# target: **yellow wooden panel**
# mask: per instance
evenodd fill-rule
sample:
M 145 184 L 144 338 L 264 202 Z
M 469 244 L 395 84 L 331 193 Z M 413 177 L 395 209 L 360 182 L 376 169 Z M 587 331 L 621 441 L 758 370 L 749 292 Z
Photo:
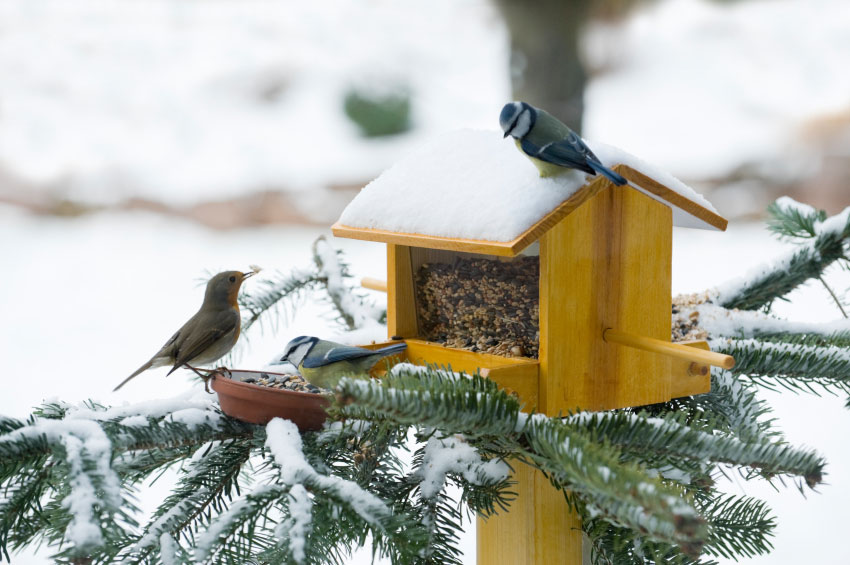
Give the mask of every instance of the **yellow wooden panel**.
M 454 371 L 472 374 L 479 370 L 481 375 L 491 379 L 510 393 L 516 393 L 524 405 L 524 411 L 529 411 L 536 407 L 538 394 L 538 360 L 526 358 L 511 358 L 445 347 L 439 344 L 416 339 L 406 339 L 407 349 L 402 353 L 391 358 L 397 362 L 406 361 L 416 364 L 433 364 L 443 367 L 450 367 Z M 370 349 L 378 349 L 399 341 L 387 341 L 379 343 L 369 344 L 360 346 Z M 379 376 L 385 372 L 386 364 L 378 363 L 372 372 L 372 376 Z
M 414 337 L 419 335 L 414 291 L 410 249 L 401 245 L 387 244 L 387 267 L 388 271 L 387 284 L 387 318 L 388 336 Z
M 576 409 L 601 410 L 666 401 L 670 398 L 670 359 L 659 355 L 606 343 L 601 336 L 610 327 L 658 339 L 669 339 L 670 321 L 672 238 L 672 214 L 670 208 L 630 187 L 617 187 L 599 193 L 543 236 L 540 248 L 540 364 L 539 409 L 549 415 Z
M 671 363 L 671 397 L 675 398 L 705 393 L 710 391 L 710 369 L 708 365 L 677 359 L 673 359 Z M 710 350 L 707 341 L 695 341 L 677 342 L 677 343 L 704 350 Z
M 674 191 L 650 177 L 626 165 L 617 165 L 614 169 L 628 180 L 645 190 L 652 193 L 673 205 L 721 231 L 725 231 L 728 225 L 728 221 L 716 213 Z
M 503 389 L 509 393 L 515 393 L 523 403 L 523 411 L 528 412 L 537 407 L 538 401 L 538 384 L 539 364 L 535 361 L 529 363 L 507 366 L 481 369 L 481 374 L 497 383 Z
M 582 561 L 582 537 L 580 520 L 567 506 L 563 493 L 553 487 L 543 474 L 521 463 L 512 462 L 515 471 L 512 477 L 518 483 L 511 488 L 519 495 L 511 504 L 508 512 L 495 515 L 486 520 L 479 518 L 477 522 L 477 564 L 482 565 L 542 565 L 557 564 L 580 565 Z

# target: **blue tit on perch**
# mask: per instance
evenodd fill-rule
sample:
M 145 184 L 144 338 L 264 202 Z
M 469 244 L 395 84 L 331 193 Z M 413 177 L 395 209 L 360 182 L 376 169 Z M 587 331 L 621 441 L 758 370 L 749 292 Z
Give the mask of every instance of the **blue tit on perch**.
M 576 169 L 592 175 L 601 174 L 617 185 L 627 185 L 626 179 L 617 173 L 605 167 L 577 133 L 552 115 L 525 102 L 517 101 L 506 104 L 501 111 L 499 119 L 505 138 L 509 135 L 513 137 L 517 146 L 532 162 L 538 169 L 541 177 L 549 177 L 563 173 L 565 169 Z
M 407 347 L 405 343 L 400 343 L 374 350 L 352 346 L 348 346 L 310 336 L 301 336 L 289 341 L 283 356 L 273 364 L 290 363 L 296 367 L 304 378 L 314 385 L 329 389 L 333 388 L 343 376 L 365 377 L 380 359 L 403 352 Z

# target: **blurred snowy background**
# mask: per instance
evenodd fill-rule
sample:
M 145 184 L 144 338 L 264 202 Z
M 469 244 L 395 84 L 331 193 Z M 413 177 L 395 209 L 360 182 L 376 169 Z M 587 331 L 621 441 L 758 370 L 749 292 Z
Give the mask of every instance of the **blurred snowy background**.
M 499 109 L 518 90 L 530 62 L 511 50 L 510 0 L 433 0 L 427 3 L 345 0 L 328 3 L 263 0 L 0 0 L 0 308 L 4 379 L 0 413 L 21 417 L 45 398 L 96 399 L 112 404 L 177 394 L 188 386 L 186 377 L 151 371 L 115 395 L 107 391 L 151 355 L 198 306 L 204 273 L 254 264 L 283 270 L 309 264 L 311 240 L 323 233 L 358 189 L 410 149 L 441 132 L 464 127 L 496 129 Z M 672 173 L 704 193 L 733 223 L 726 234 L 677 230 L 674 246 L 674 292 L 698 291 L 720 282 L 783 249 L 755 221 L 774 197 L 785 193 L 834 213 L 850 204 L 850 14 L 843 0 L 593 0 L 577 46 L 586 76 L 583 115 L 584 136 L 620 147 Z M 829 458 L 827 484 L 804 500 L 796 490 L 731 480 L 728 488 L 769 499 L 778 517 L 776 552 L 752 563 L 847 562 L 850 552 L 839 541 L 850 500 L 850 457 L 839 431 L 850 425 L 843 399 L 767 393 L 791 442 L 816 447 Z M 277 335 L 254 333 L 240 351 L 240 366 L 262 365 L 295 334 L 329 335 L 329 313 L 321 306 L 307 304 Z M 840 316 L 822 288 L 807 287 L 776 308 L 777 313 L 805 321 L 829 321 Z M 386 277 L 381 246 L 340 240 L 357 275 Z M 398 100 L 397 135 L 365 137 L 364 126 L 379 120 L 354 102 Z M 45 551 L 13 557 L 14 564 L 50 563 Z M 474 533 L 471 527 L 464 542 L 469 563 L 474 563 Z M 847 273 L 832 274 L 837 289 L 850 287 Z

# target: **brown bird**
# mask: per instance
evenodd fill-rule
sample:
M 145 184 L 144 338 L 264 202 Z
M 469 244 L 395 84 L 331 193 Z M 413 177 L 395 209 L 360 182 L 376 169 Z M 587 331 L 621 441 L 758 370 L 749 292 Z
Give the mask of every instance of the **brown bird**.
M 113 389 L 116 391 L 133 378 L 148 369 L 171 365 L 169 375 L 181 366 L 185 366 L 200 374 L 193 365 L 202 365 L 214 362 L 229 352 L 236 343 L 240 333 L 241 321 L 237 298 L 242 282 L 256 273 L 256 269 L 250 272 L 227 271 L 216 274 L 208 281 L 203 302 L 200 308 L 165 344 L 153 357 Z

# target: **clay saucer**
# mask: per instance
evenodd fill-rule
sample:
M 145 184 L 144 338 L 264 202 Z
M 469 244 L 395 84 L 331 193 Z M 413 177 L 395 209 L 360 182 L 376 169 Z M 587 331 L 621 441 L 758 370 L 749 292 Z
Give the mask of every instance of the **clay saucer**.
M 248 377 L 258 378 L 262 375 L 283 375 L 265 371 L 231 370 L 231 378 L 220 372 L 215 373 L 211 381 L 212 389 L 217 392 L 222 411 L 229 416 L 248 423 L 266 425 L 274 416 L 290 420 L 302 431 L 320 430 L 327 417 L 326 408 L 331 404 L 328 395 L 280 389 L 248 383 L 241 381 Z

